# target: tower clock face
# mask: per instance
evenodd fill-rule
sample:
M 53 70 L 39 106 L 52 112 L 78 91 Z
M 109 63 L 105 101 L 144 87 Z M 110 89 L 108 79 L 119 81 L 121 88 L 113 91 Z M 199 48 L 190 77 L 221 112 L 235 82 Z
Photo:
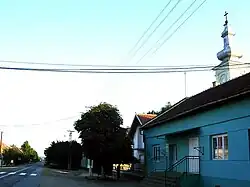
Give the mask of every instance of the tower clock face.
M 226 74 L 222 74 L 222 76 L 221 74 L 219 79 L 220 83 L 223 83 L 227 81 L 227 79 Z

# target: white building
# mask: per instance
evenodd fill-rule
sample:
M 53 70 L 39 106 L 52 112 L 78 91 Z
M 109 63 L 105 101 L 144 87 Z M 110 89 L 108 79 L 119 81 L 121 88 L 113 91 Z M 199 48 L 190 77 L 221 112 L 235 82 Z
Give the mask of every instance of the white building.
M 138 159 L 140 163 L 136 164 L 133 165 L 134 170 L 141 170 L 143 169 L 144 161 L 144 146 L 143 135 L 140 130 L 140 127 L 153 118 L 157 116 L 154 114 L 135 114 L 132 124 L 129 131 L 128 135 L 131 139 L 133 142 L 133 156 Z
M 226 18 L 224 26 L 224 29 L 221 35 L 223 39 L 224 46 L 222 50 L 221 51 L 217 53 L 217 58 L 222 62 L 217 66 L 212 69 L 216 72 L 215 73 L 216 81 L 214 82 L 214 86 L 222 84 L 230 80 L 238 77 L 250 72 L 250 68 L 248 63 L 245 62 L 242 54 L 238 52 L 233 43 L 233 41 L 235 34 L 232 30 L 228 23 L 227 14 L 226 12 L 225 16 Z

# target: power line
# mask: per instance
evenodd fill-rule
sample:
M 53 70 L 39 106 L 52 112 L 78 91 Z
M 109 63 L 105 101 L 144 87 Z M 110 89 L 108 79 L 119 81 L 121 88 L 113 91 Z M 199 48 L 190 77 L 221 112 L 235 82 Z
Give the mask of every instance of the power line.
M 198 67 L 192 67 L 182 68 L 184 67 L 177 68 L 171 67 L 173 68 L 168 68 L 148 69 L 127 69 L 126 71 L 123 69 L 108 69 L 110 70 L 104 69 L 77 69 L 63 69 L 37 68 L 27 68 L 7 67 L 0 67 L 0 69 L 6 70 L 23 71 L 29 71 L 48 72 L 52 72 L 71 73 L 80 73 L 91 74 L 89 73 L 96 74 L 122 74 L 126 73 L 129 74 L 134 73 L 132 74 L 150 73 L 154 74 L 155 73 L 169 73 L 188 72 L 206 71 L 210 71 L 214 66 L 200 66 Z M 246 63 L 242 64 L 237 64 L 231 65 L 228 67 L 236 68 L 236 69 L 240 68 L 244 68 L 248 67 Z M 224 65 L 217 68 L 222 70 L 227 68 L 228 66 Z M 231 67 L 234 66 L 236 67 Z
M 154 55 L 169 39 L 186 23 L 194 14 L 195 13 L 199 10 L 206 1 L 207 0 L 204 0 L 189 16 L 172 32 L 160 45 L 159 45 L 153 53 Z
M 176 65 L 172 66 L 160 65 L 96 65 L 72 64 L 68 64 L 48 63 L 32 62 L 18 61 L 4 60 L 0 60 L 0 62 L 8 63 L 21 64 L 27 64 L 40 65 L 57 66 L 55 65 L 62 66 L 67 66 L 90 67 L 96 67 L 94 68 L 89 68 L 79 69 L 81 68 L 75 69 L 61 69 L 64 70 L 151 70 L 170 69 L 176 69 L 203 68 L 212 68 L 218 65 L 216 64 L 212 64 L 202 65 L 198 64 L 186 65 Z M 236 61 L 231 61 L 237 63 L 239 63 Z M 245 64 L 250 64 L 250 63 L 242 63 Z M 4 67 L 6 66 L 1 66 Z M 12 67 L 7 67 L 10 68 Z M 54 68 L 57 69 L 59 68 Z
M 186 13 L 195 3 L 197 0 L 194 0 L 187 8 L 177 19 L 177 20 L 174 21 L 170 27 L 168 27 L 168 28 L 163 34 L 156 42 L 154 46 L 149 49 L 137 62 L 138 63 L 142 61 L 149 53 L 156 45 L 157 47 L 157 45 L 161 39 L 165 37 L 165 36 L 172 28 Z
M 79 115 L 72 116 L 64 118 L 62 118 L 57 120 L 41 123 L 30 124 L 26 125 L 28 124 L 24 125 L 0 125 L 2 127 L 28 127 L 35 126 L 48 125 L 52 123 L 56 123 L 61 121 L 65 121 L 76 118 L 76 117 L 80 117 L 80 112 Z
M 71 130 L 68 130 L 69 134 L 69 148 L 68 163 L 68 170 L 71 170 L 72 158 L 72 152 L 71 154 L 72 150 L 71 151 L 72 147 L 72 133 L 75 131 Z
M 152 67 L 152 68 L 155 67 L 191 67 L 196 66 L 194 67 L 203 66 L 205 65 L 187 65 L 169 66 L 151 65 L 146 65 L 148 66 L 142 65 L 101 65 L 79 64 L 71 64 L 53 63 L 45 63 L 35 62 L 31 62 L 8 60 L 0 60 L 0 64 L 2 61 L 2 63 L 21 64 L 38 65 L 42 65 L 55 66 L 64 66 L 75 67 L 73 66 L 80 67 L 99 67 L 97 68 L 106 67 L 114 67 L 112 68 L 119 67 Z M 215 66 L 217 65 L 210 64 L 210 66 Z
M 170 4 L 172 0 L 169 0 L 168 2 L 160 12 L 157 16 L 152 22 L 149 27 L 145 30 L 141 37 L 140 37 L 136 43 L 129 52 L 130 55 L 134 49 L 135 49 L 142 39 L 150 29 L 153 25 L 158 19 L 165 10 L 169 5 Z
M 155 28 L 144 41 L 140 46 L 132 55 L 131 60 L 137 53 L 146 43 L 157 30 L 168 17 L 174 10 L 182 0 L 178 0 L 176 4 L 174 6 L 168 13 Z

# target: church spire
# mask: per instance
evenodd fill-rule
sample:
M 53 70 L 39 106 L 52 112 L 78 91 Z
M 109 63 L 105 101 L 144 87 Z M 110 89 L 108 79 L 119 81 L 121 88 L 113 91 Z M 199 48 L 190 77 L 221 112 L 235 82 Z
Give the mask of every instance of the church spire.
M 227 26 L 228 25 L 228 21 L 227 16 L 228 14 L 225 10 L 225 15 L 224 13 L 225 18 L 225 22 L 224 26 Z
M 228 23 L 228 14 L 226 11 L 224 15 L 225 17 L 224 29 L 220 36 L 223 38 L 224 45 L 223 49 L 219 52 L 217 53 L 217 57 L 220 61 L 220 64 L 214 68 L 216 80 L 214 85 L 217 85 L 222 84 L 230 80 L 240 76 L 246 73 L 246 72 L 250 72 L 250 68 L 245 68 L 242 64 L 242 59 L 241 59 L 243 55 L 238 53 L 235 51 L 234 46 L 232 42 L 232 40 L 235 35 L 235 34 L 231 29 Z M 233 67 L 231 66 L 234 65 Z
M 224 15 L 225 17 L 225 22 L 223 26 L 224 26 L 224 29 L 221 35 L 221 36 L 223 39 L 224 43 L 224 47 L 221 51 L 217 53 L 217 57 L 221 62 L 227 61 L 233 58 L 239 59 L 243 56 L 240 54 L 235 54 L 233 50 L 232 51 L 233 47 L 232 41 L 235 34 L 232 30 L 230 26 L 228 24 L 228 14 L 226 11 Z

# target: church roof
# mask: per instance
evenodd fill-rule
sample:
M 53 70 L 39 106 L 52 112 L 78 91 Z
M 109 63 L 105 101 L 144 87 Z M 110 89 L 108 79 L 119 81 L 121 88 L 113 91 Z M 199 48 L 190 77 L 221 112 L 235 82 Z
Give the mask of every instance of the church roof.
M 250 73 L 249 73 L 239 77 L 231 80 L 223 84 L 211 88 L 193 96 L 182 100 L 178 103 L 174 105 L 168 110 L 148 122 L 142 126 L 142 129 L 149 128 L 154 126 L 159 125 L 168 121 L 173 120 L 179 117 L 182 117 L 186 115 L 189 115 L 203 111 L 209 107 L 213 107 L 219 105 L 226 104 L 229 100 L 238 99 L 244 99 L 243 95 L 244 96 L 250 96 Z

